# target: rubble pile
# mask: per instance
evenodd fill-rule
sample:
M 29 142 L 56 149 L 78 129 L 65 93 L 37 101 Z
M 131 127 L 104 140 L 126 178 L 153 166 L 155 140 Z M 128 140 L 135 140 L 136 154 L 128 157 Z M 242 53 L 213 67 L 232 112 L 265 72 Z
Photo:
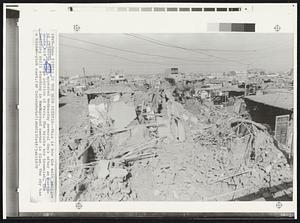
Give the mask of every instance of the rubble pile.
M 222 200 L 236 200 L 263 190 L 271 190 L 275 187 L 292 181 L 292 172 L 285 153 L 280 145 L 269 132 L 266 126 L 251 120 L 246 111 L 242 108 L 243 100 L 240 96 L 232 99 L 226 105 L 221 103 L 216 105 L 212 101 L 193 96 L 192 92 L 178 93 L 178 88 L 163 89 L 144 85 L 140 87 L 136 86 L 134 92 L 126 87 L 115 87 L 111 86 L 87 91 L 88 105 L 80 119 L 76 120 L 77 126 L 60 134 L 60 196 L 62 201 L 119 201 L 142 200 L 195 200 L 199 201 Z
M 194 132 L 194 141 L 210 149 L 214 155 L 210 157 L 211 161 L 207 156 L 205 161 L 214 167 L 210 174 L 216 179 L 207 184 L 224 183 L 235 187 L 231 188 L 235 190 L 243 188 L 250 189 L 243 191 L 247 194 L 251 188 L 251 192 L 263 187 L 270 187 L 284 182 L 288 182 L 292 180 L 291 170 L 286 158 L 279 147 L 275 139 L 267 132 L 267 128 L 261 124 L 233 115 L 229 116 L 222 114 L 223 119 L 218 119 L 216 123 L 208 124 Z M 240 197 L 243 193 L 239 193 Z
M 130 184 L 128 180 L 130 176 L 130 172 L 128 170 L 125 166 L 115 162 L 108 160 L 101 160 L 94 163 L 93 168 L 93 174 L 89 175 L 89 178 L 85 181 L 84 186 L 85 184 L 85 189 L 80 196 L 80 200 L 85 201 L 117 201 L 132 200 L 136 199 L 136 194 L 132 190 Z
M 78 159 L 79 150 L 80 151 L 85 148 L 85 146 L 89 137 L 86 124 L 84 121 L 79 129 L 75 128 L 67 134 L 60 134 L 60 145 L 61 149 L 59 155 L 59 163 L 60 169 L 59 167 L 60 177 L 60 195 L 63 201 L 73 201 L 77 194 L 79 190 L 80 183 L 84 178 L 85 173 L 83 170 L 82 160 Z
M 247 195 L 256 193 L 263 188 L 267 190 L 283 183 L 289 183 L 292 179 L 292 175 L 291 170 L 286 158 L 278 146 L 275 139 L 268 133 L 266 127 L 258 123 L 243 118 L 235 114 L 230 114 L 219 109 L 209 114 L 220 113 L 221 111 L 223 119 L 219 119 L 214 123 L 206 124 L 210 118 L 203 113 L 207 120 L 202 122 L 190 122 L 194 125 L 192 129 L 194 143 L 187 139 L 184 143 L 175 141 L 164 144 L 159 152 L 157 157 L 146 162 L 137 163 L 133 168 L 133 175 L 135 188 L 140 188 L 137 194 L 142 194 L 139 200 L 232 200 L 237 199 Z M 142 179 L 143 185 L 149 184 L 150 195 L 138 182 Z M 189 114 L 189 111 L 182 110 L 185 114 Z M 203 116 L 201 120 L 206 120 Z

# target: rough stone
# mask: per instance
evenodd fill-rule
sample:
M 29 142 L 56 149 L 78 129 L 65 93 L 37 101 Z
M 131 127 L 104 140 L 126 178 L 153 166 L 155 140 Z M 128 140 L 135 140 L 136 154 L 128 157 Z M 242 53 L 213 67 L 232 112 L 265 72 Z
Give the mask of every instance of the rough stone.
M 121 178 L 123 179 L 128 175 L 128 171 L 122 168 L 111 168 L 109 174 L 109 175 L 111 179 L 117 178 Z
M 126 187 L 121 190 L 122 193 L 130 194 L 131 192 L 131 188 L 130 187 Z
M 157 196 L 162 192 L 156 189 L 155 191 L 154 189 L 154 196 Z
M 95 166 L 94 171 L 94 175 L 100 179 L 105 179 L 109 174 L 108 168 L 109 164 L 109 160 L 102 160 Z
M 136 114 L 134 105 L 128 103 L 122 102 L 124 101 L 121 101 L 113 103 L 109 111 L 109 115 L 112 119 L 114 121 L 114 125 L 115 129 L 122 129 L 126 127 L 136 118 Z

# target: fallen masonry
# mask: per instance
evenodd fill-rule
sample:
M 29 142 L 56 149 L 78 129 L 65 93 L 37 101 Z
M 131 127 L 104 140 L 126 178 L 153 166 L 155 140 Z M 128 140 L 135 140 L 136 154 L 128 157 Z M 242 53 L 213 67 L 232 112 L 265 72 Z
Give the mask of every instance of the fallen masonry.
M 290 190 L 292 179 L 291 165 L 285 152 L 285 148 L 272 136 L 265 125 L 251 120 L 246 111 L 242 109 L 243 101 L 240 97 L 230 106 L 218 106 L 206 101 L 199 101 L 196 97 L 190 98 L 181 103 L 177 100 L 172 87 L 163 90 L 154 88 L 146 91 L 138 89 L 134 91 L 129 88 L 112 87 L 100 90 L 94 89 L 86 92 L 86 96 L 79 96 L 81 101 L 72 105 L 82 113 L 76 117 L 76 124 L 70 129 L 60 130 L 60 197 L 62 201 L 87 201 L 174 200 L 196 200 L 200 201 L 223 200 L 253 200 L 268 196 L 279 196 L 280 192 Z M 291 197 L 291 190 L 287 194 Z

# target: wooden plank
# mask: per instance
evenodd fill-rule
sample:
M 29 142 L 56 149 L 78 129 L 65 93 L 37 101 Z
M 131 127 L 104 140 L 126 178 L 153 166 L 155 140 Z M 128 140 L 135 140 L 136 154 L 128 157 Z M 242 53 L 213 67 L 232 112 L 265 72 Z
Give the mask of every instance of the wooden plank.
M 275 129 L 275 139 L 280 143 L 284 145 L 287 145 L 288 130 L 289 122 L 289 115 L 279 115 L 281 116 L 276 116 Z

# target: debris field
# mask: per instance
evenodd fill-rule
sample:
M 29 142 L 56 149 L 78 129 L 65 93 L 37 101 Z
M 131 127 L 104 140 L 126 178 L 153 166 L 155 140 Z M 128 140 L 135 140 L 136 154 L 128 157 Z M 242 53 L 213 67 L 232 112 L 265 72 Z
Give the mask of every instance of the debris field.
M 146 85 L 115 84 L 87 89 L 81 94 L 69 92 L 60 97 L 59 174 L 60 201 L 216 201 L 253 200 L 292 200 L 292 167 L 284 149 L 269 131 L 267 126 L 252 120 L 246 108 L 243 97 L 234 97 L 226 106 L 214 103 L 210 100 L 204 100 L 190 93 L 181 94 L 176 87 L 162 81 L 160 89 L 153 85 Z

